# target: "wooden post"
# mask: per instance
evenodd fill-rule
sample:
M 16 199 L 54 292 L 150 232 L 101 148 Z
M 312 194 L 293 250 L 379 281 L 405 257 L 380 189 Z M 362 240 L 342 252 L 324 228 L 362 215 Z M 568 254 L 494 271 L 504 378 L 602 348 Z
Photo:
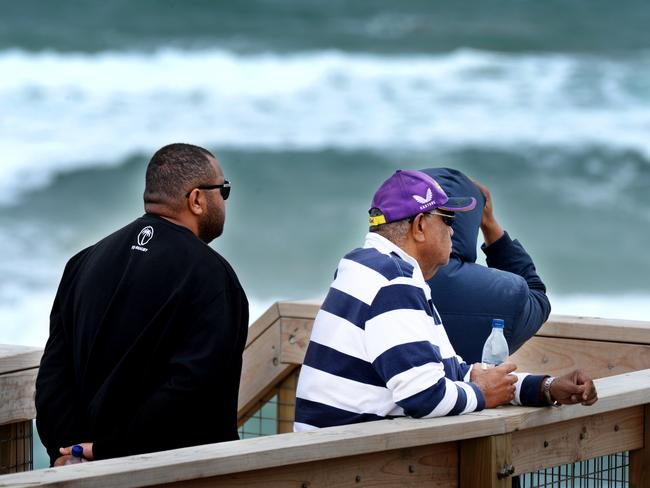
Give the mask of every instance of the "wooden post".
M 644 428 L 643 439 L 644 443 L 643 448 L 630 451 L 630 488 L 650 488 L 650 405 L 646 404 L 644 408 L 644 415 L 643 430 Z
M 284 433 L 293 432 L 293 427 L 295 408 L 295 400 L 297 381 L 300 368 L 296 368 L 279 386 L 278 395 L 278 407 L 277 430 L 278 434 Z
M 512 446 L 510 433 L 465 440 L 460 442 L 460 460 L 459 487 L 464 488 L 511 488 L 514 469 L 512 465 Z

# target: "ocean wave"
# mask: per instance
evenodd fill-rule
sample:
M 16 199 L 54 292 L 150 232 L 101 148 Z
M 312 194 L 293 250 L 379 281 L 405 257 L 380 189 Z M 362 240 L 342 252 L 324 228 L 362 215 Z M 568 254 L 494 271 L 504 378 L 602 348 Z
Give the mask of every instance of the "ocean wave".
M 148 153 L 167 142 L 183 140 L 205 145 L 249 149 L 404 149 L 426 150 L 432 148 L 467 146 L 507 147 L 525 145 L 631 149 L 650 156 L 650 52 L 623 59 L 580 55 L 504 54 L 464 50 L 433 56 L 387 56 L 323 51 L 294 54 L 238 54 L 217 49 L 199 50 L 162 49 L 153 53 L 102 52 L 95 54 L 45 52 L 31 53 L 18 50 L 0 51 L 0 139 L 0 199 L 7 200 L 19 189 L 44 185 L 57 172 L 93 165 L 116 164 L 135 153 Z

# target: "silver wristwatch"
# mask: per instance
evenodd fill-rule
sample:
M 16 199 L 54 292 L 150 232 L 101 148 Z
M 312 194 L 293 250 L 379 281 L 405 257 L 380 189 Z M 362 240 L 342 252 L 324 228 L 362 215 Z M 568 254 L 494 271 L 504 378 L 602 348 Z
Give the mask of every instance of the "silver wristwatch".
M 558 406 L 560 405 L 557 401 L 553 400 L 551 396 L 550 389 L 552 384 L 555 379 L 555 377 L 549 376 L 544 379 L 543 384 L 543 392 L 546 400 L 549 405 L 554 406 Z

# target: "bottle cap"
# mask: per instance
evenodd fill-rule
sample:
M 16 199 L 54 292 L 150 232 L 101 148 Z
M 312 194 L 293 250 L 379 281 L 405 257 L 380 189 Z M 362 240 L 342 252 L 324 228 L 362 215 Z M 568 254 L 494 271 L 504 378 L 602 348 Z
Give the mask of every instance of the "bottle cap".
M 75 457 L 79 458 L 83 457 L 83 447 L 79 445 L 73 445 L 71 451 L 72 456 Z
M 503 329 L 504 327 L 504 321 L 501 319 L 493 319 L 492 323 L 492 327 L 494 328 L 498 328 Z

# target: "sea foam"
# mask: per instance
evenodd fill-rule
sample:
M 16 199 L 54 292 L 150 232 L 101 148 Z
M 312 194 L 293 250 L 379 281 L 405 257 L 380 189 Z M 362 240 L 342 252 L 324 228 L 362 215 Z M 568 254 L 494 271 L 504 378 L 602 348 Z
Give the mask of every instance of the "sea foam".
M 0 201 L 8 201 L 20 189 L 45 185 L 55 173 L 87 166 L 118 164 L 131 154 L 145 154 L 170 141 L 190 141 L 201 145 L 252 149 L 415 149 L 468 146 L 498 147 L 551 145 L 572 148 L 587 146 L 635 150 L 650 157 L 650 88 L 650 52 L 623 59 L 590 56 L 541 54 L 501 54 L 469 50 L 429 56 L 394 56 L 320 51 L 291 54 L 239 54 L 217 49 L 195 50 L 163 49 L 153 52 L 102 52 L 95 54 L 45 52 L 33 53 L 17 50 L 0 50 Z

